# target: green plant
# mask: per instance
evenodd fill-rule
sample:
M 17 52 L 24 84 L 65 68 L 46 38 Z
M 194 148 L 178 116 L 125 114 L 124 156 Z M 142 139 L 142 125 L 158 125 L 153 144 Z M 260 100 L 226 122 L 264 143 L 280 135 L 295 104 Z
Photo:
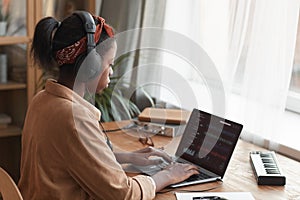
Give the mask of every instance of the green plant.
M 123 94 L 122 88 L 115 88 L 118 78 L 115 77 L 111 79 L 111 82 L 108 88 L 104 89 L 102 93 L 98 94 L 95 95 L 95 105 L 101 112 L 101 121 L 118 121 L 124 119 L 129 119 L 136 116 L 140 113 L 140 111 L 136 104 L 131 101 L 131 100 L 124 97 Z
M 9 17 L 9 14 L 8 9 L 9 7 L 7 2 L 7 5 L 3 4 L 3 1 L 1 0 L 0 3 L 0 21 L 7 21 Z

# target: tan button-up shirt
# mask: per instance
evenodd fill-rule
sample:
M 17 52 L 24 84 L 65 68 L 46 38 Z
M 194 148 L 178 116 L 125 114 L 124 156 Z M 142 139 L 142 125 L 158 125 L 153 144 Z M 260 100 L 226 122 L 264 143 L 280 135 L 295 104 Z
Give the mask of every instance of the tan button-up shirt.
M 24 200 L 34 200 L 36 199 L 47 200 L 63 199 L 61 200 L 106 199 L 153 199 L 155 195 L 155 187 L 149 178 L 141 175 L 133 177 L 127 177 L 121 166 L 117 161 L 113 153 L 106 143 L 106 139 L 99 126 L 100 112 L 95 107 L 71 90 L 59 84 L 52 80 L 48 80 L 45 89 L 35 96 L 28 109 L 23 130 L 22 137 L 21 176 L 18 185 L 23 196 Z

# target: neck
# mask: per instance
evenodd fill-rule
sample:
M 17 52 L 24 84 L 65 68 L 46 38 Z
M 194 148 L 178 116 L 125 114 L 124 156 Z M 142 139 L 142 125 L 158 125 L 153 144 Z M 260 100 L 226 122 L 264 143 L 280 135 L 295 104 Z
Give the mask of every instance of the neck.
M 78 82 L 74 83 L 74 81 L 70 81 L 65 79 L 59 78 L 58 80 L 58 84 L 59 82 L 60 84 L 65 86 L 72 90 L 82 97 L 84 96 L 85 90 L 85 84 L 81 82 L 80 83 Z

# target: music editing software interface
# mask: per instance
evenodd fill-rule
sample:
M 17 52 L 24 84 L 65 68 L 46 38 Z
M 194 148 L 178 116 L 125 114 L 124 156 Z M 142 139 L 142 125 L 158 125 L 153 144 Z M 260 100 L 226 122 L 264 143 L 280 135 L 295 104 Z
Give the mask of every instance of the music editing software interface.
M 232 153 L 236 144 L 237 139 L 239 136 L 240 129 L 240 125 L 234 123 L 215 116 L 209 114 L 204 112 L 193 112 L 189 121 L 192 124 L 187 125 L 187 130 L 184 131 L 190 134 L 184 134 L 184 142 L 180 144 L 178 148 L 177 155 L 181 155 L 181 158 L 199 164 L 203 167 L 211 170 L 217 174 L 223 174 L 224 171 L 230 159 Z

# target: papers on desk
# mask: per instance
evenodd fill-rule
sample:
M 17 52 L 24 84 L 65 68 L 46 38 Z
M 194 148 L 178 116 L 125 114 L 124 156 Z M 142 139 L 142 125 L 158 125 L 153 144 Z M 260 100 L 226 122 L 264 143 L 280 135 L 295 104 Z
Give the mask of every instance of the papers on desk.
M 187 192 L 183 193 L 177 192 L 175 193 L 177 200 L 199 200 L 197 199 L 208 200 L 216 199 L 225 200 L 255 200 L 251 193 L 249 192 L 206 192 L 208 193 L 202 192 Z

